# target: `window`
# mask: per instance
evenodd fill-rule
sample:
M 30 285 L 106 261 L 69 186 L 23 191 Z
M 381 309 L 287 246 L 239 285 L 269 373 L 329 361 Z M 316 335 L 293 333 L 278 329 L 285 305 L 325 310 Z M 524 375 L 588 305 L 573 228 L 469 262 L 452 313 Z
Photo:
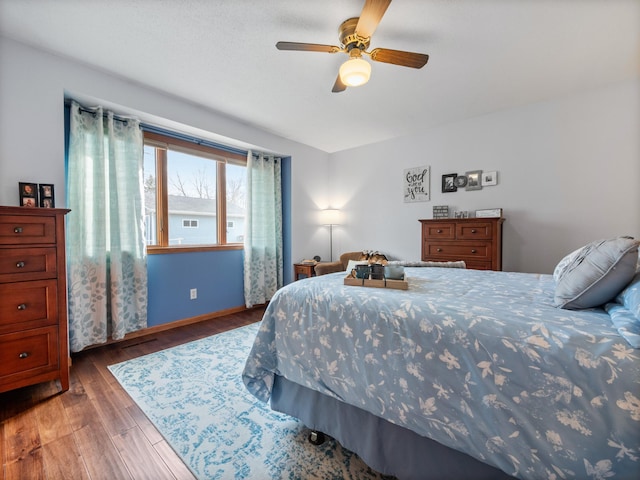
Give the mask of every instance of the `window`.
M 192 219 L 183 219 L 183 228 L 198 228 L 198 220 Z
M 190 248 L 241 248 L 246 212 L 246 156 L 229 152 L 210 146 L 145 131 L 144 163 L 145 222 L 147 246 L 150 253 Z

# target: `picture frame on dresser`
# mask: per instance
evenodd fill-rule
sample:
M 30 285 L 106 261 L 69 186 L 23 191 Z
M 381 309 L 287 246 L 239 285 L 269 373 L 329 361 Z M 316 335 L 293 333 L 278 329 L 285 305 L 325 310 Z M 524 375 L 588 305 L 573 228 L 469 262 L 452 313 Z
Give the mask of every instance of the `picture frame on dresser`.
M 502 208 L 495 208 L 493 209 L 486 209 L 476 210 L 475 213 L 476 218 L 485 218 L 498 217 L 502 217 Z
M 38 193 L 37 184 L 29 182 L 19 182 L 19 198 L 20 202 L 19 205 L 23 207 L 38 207 Z
M 55 208 L 54 189 L 54 184 L 39 184 L 39 197 L 40 199 L 39 206 L 43 208 Z

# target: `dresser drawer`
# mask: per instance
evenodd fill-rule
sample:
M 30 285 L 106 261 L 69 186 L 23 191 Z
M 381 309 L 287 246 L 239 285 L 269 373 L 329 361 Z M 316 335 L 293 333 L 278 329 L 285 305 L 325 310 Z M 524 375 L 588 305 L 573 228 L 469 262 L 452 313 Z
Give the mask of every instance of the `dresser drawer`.
M 492 239 L 492 231 L 493 233 L 492 223 L 488 222 L 476 222 L 472 223 L 460 223 L 456 224 L 456 238 L 459 240 L 488 240 Z
M 8 215 L 4 216 L 0 216 L 0 245 L 11 245 L 18 244 L 22 245 L 29 244 L 53 244 L 56 240 L 55 218 L 42 216 L 17 216 Z
M 425 246 L 427 257 L 438 257 L 450 260 L 482 260 L 491 261 L 491 243 L 471 243 L 467 244 L 442 242 L 430 242 Z
M 16 381 L 36 375 L 55 371 L 58 367 L 58 326 L 51 326 L 10 334 L 0 335 L 0 385 Z
M 58 320 L 57 303 L 57 280 L 42 280 L 29 282 L 18 282 L 10 284 L 0 284 L 0 334 L 21 329 L 56 324 Z
M 492 270 L 492 263 L 489 261 L 477 261 L 474 259 L 468 260 L 470 259 L 465 259 L 465 264 L 467 269 L 482 270 Z
M 14 248 L 0 249 L 0 283 L 43 279 L 56 278 L 57 274 L 57 266 L 56 249 L 53 247 Z
M 423 237 L 431 239 L 439 239 L 443 240 L 448 239 L 455 239 L 456 231 L 456 223 L 430 223 L 423 225 Z

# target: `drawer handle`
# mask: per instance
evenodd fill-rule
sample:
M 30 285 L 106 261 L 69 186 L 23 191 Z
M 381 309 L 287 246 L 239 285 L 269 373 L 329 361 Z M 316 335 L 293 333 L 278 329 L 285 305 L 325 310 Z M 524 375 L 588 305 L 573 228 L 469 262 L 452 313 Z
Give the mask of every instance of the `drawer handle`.
M 437 248 L 436 252 L 437 251 L 438 252 L 442 252 L 442 249 L 441 248 Z
M 473 254 L 477 253 L 477 250 L 476 249 L 472 249 L 471 252 Z
M 23 352 L 19 354 L 19 358 L 21 359 L 25 359 L 30 355 L 27 352 Z
M 23 232 L 23 228 L 21 227 L 15 227 L 14 229 L 14 233 L 19 234 Z
M 19 305 L 18 305 L 17 309 L 20 310 L 26 310 L 27 306 L 27 305 L 23 303 Z
M 17 261 L 16 267 L 19 268 L 24 268 L 25 266 L 25 262 L 23 261 L 19 261 L 18 263 Z
M 442 233 L 442 231 L 443 230 L 439 229 L 435 232 L 440 233 Z
M 473 234 L 475 234 L 477 232 L 476 229 L 472 229 L 471 232 Z

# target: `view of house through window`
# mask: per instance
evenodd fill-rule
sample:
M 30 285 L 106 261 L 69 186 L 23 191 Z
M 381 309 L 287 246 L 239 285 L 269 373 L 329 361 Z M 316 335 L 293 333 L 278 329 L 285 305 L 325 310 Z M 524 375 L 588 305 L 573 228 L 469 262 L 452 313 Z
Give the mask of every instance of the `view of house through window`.
M 212 148 L 145 132 L 144 163 L 145 224 L 147 245 L 160 247 L 221 245 L 242 243 L 246 211 L 246 160 L 237 154 L 231 154 Z

